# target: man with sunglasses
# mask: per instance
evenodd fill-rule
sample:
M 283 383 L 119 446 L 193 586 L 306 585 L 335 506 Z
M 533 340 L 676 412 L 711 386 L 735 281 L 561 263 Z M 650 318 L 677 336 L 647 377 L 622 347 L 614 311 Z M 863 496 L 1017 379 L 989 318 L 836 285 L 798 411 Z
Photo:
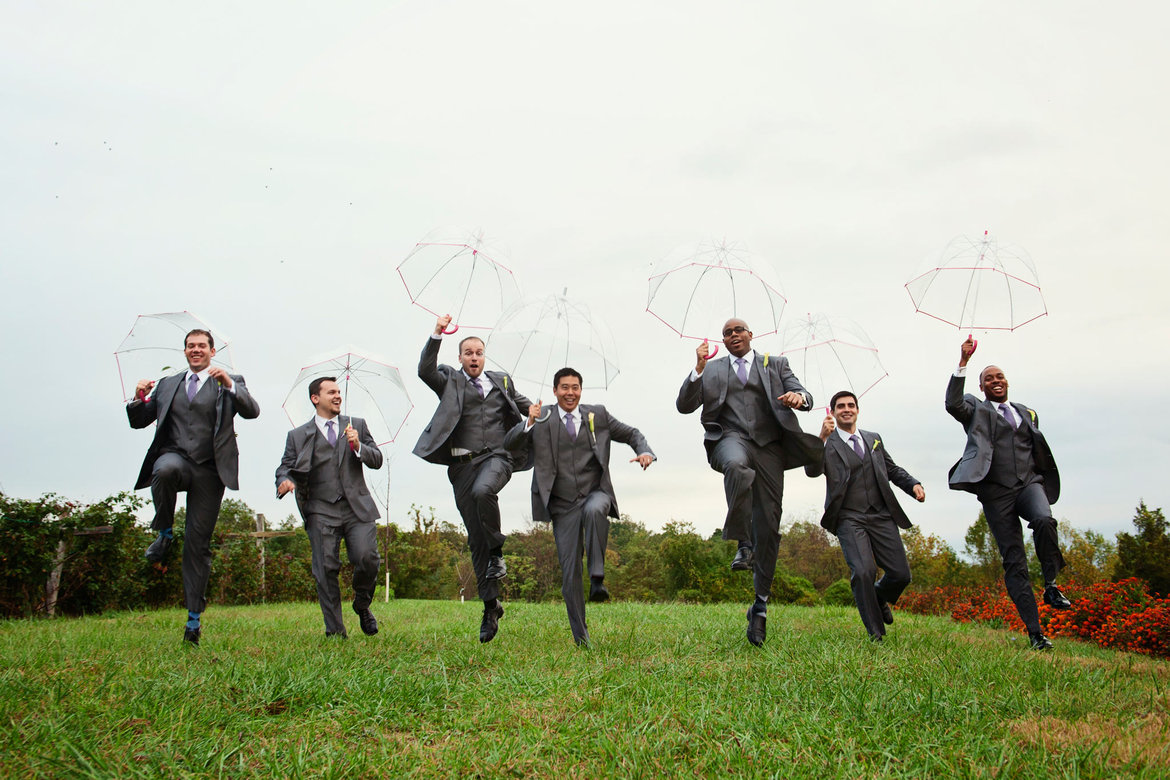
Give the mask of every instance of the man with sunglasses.
M 766 610 L 776 566 L 780 533 L 784 470 L 822 463 L 825 448 L 819 437 L 803 432 L 793 410 L 808 411 L 814 402 L 811 395 L 800 383 L 783 356 L 760 355 L 751 348 L 752 333 L 745 321 L 734 317 L 723 325 L 723 343 L 729 355 L 709 361 L 710 349 L 706 341 L 698 346 L 696 367 L 682 384 L 675 407 L 686 415 L 702 407 L 701 421 L 704 429 L 704 444 L 711 467 L 723 474 L 727 508 L 722 538 L 737 540 L 738 548 L 731 569 L 752 571 L 755 599 L 747 614 L 747 639 L 757 647 L 766 639 Z

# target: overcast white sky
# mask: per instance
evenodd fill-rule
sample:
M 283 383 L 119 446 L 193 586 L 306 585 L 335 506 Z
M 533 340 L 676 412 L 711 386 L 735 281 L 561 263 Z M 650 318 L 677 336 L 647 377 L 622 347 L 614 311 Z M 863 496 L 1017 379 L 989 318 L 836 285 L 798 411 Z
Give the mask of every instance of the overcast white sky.
M 261 404 L 261 418 L 238 423 L 243 501 L 273 520 L 296 510 L 274 498 L 273 477 L 289 423 L 280 406 L 301 365 L 351 344 L 402 367 L 416 408 L 390 454 L 391 519 L 404 525 L 410 503 L 433 505 L 442 519 L 459 522 L 444 471 L 409 454 L 438 400 L 413 374 L 433 317 L 410 305 L 394 267 L 436 225 L 477 226 L 504 243 L 526 294 L 568 290 L 603 313 L 618 342 L 621 373 L 608 391 L 585 394 L 645 434 L 661 459 L 644 474 L 614 450 L 615 483 L 622 511 L 655 529 L 671 519 L 691 522 L 705 535 L 722 524 L 722 478 L 705 465 L 698 415 L 679 416 L 673 398 L 693 363 L 693 348 L 644 312 L 650 266 L 678 246 L 713 237 L 740 241 L 769 262 L 795 317 L 809 311 L 849 316 L 865 326 L 891 375 L 863 400 L 861 427 L 879 431 L 893 457 L 926 485 L 927 504 L 904 501 L 913 522 L 957 545 L 979 510 L 974 496 L 946 490 L 946 472 L 963 450 L 964 432 L 943 410 L 943 392 L 963 335 L 915 312 L 902 286 L 959 234 L 991 234 L 1028 252 L 1038 268 L 1050 316 L 1009 335 L 980 333 L 980 359 L 1005 367 L 1014 398 L 1036 408 L 1062 471 L 1063 494 L 1055 516 L 1109 534 L 1128 528 L 1137 501 L 1167 507 L 1167 432 L 1158 415 L 1168 402 L 1166 284 L 1170 111 L 1161 96 L 1170 58 L 1163 36 L 1170 13 L 1155 3 L 1106 6 L 1088 2 L 977 3 L 599 2 L 588 4 L 493 2 L 5 3 L 0 26 L 0 324 L 5 334 L 4 386 L 20 403 L 0 420 L 0 488 L 30 499 L 46 492 L 92 501 L 132 486 L 151 434 L 127 426 L 113 352 L 138 314 L 188 309 L 231 335 L 236 366 Z M 789 471 L 785 517 L 819 517 L 824 484 Z M 507 529 L 527 523 L 529 476 L 516 477 L 502 495 Z M 802 417 L 806 431 L 820 427 L 816 413 Z

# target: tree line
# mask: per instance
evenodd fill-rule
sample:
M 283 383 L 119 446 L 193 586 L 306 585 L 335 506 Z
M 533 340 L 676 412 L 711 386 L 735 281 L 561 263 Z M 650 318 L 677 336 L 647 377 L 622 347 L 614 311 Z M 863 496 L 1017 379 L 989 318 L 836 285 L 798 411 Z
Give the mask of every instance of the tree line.
M 176 542 L 165 570 L 147 563 L 142 554 L 154 533 L 138 524 L 137 513 L 145 501 L 131 493 L 121 493 L 88 505 L 49 495 L 30 501 L 0 494 L 0 616 L 17 617 L 39 614 L 92 614 L 112 609 L 139 609 L 183 604 L 180 566 L 184 520 L 181 508 L 176 514 Z M 752 597 L 750 577 L 728 568 L 736 543 L 697 533 L 691 524 L 670 521 L 657 531 L 626 516 L 611 523 L 605 580 L 614 599 L 649 602 L 744 602 Z M 308 537 L 293 515 L 283 519 L 275 533 L 257 533 L 256 515 L 243 501 L 224 500 L 213 541 L 214 558 L 207 599 L 219 605 L 316 599 Z M 401 526 L 395 523 L 378 527 L 383 567 L 381 587 L 388 577 L 392 597 L 427 599 L 475 598 L 475 582 L 462 528 L 435 516 L 433 508 L 413 506 Z M 1142 502 L 1133 516 L 1134 532 L 1121 532 L 1114 538 L 1060 523 L 1067 579 L 1082 585 L 1138 577 L 1156 594 L 1170 595 L 1170 539 L 1162 509 L 1150 509 Z M 799 519 L 784 528 L 772 597 L 777 603 L 852 605 L 847 569 L 835 538 L 809 519 Z M 910 592 L 957 586 L 998 586 L 1003 577 L 998 550 L 981 513 L 967 530 L 961 552 L 937 536 L 914 528 L 902 533 L 913 575 Z M 532 523 L 510 534 L 504 550 L 509 573 L 501 588 L 505 600 L 560 601 L 560 572 L 550 525 Z M 1030 559 L 1034 581 L 1040 583 L 1039 564 Z M 350 576 L 342 571 L 343 590 Z

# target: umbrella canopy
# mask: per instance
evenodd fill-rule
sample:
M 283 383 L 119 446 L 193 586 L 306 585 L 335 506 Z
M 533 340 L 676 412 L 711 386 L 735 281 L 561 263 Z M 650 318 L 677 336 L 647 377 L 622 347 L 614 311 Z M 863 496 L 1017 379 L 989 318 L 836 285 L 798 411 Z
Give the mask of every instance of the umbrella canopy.
M 124 403 L 131 400 L 138 380 L 145 379 L 155 380 L 186 368 L 187 362 L 184 353 L 186 334 L 195 329 L 208 330 L 212 335 L 216 352 L 210 363 L 230 372 L 234 372 L 229 339 L 223 333 L 187 311 L 138 315 L 133 325 L 114 353 L 119 373 Z
M 592 315 L 588 305 L 556 294 L 521 302 L 507 310 L 495 325 L 485 344 L 485 355 L 488 360 L 510 374 L 518 381 L 537 384 L 542 389 L 551 384 L 553 373 L 568 365 L 582 374 L 583 388 L 606 389 L 619 372 L 616 356 L 616 343 L 607 326 Z
M 826 404 L 835 392 L 848 389 L 860 398 L 888 375 L 880 361 L 877 350 L 861 326 L 852 320 L 816 313 L 785 324 L 781 331 L 782 355 L 788 358 L 791 369 L 815 398 Z
M 1002 247 L 986 231 L 978 240 L 960 236 L 949 242 L 937 263 L 904 285 L 917 311 L 962 330 L 1013 330 L 1048 314 L 1033 263 L 1022 250 Z
M 486 239 L 481 231 L 441 228 L 431 232 L 416 246 L 396 268 L 413 304 L 438 317 L 449 314 L 453 317 L 451 333 L 460 328 L 489 329 L 503 311 L 520 299 L 519 287 L 512 271 L 496 259 L 500 250 Z
M 741 244 L 724 242 L 701 242 L 697 247 L 676 249 L 660 266 L 670 269 L 650 277 L 646 310 L 682 337 L 714 341 L 713 357 L 722 336 L 722 325 L 733 316 L 747 322 L 756 338 L 777 332 L 786 302 L 781 292 L 760 274 L 764 264 L 750 254 Z
M 341 388 L 343 400 L 343 415 L 364 418 L 372 436 L 379 447 L 395 440 L 413 407 L 400 372 L 396 367 L 353 352 L 347 352 L 336 357 L 307 366 L 299 372 L 284 402 L 283 407 L 292 425 L 301 425 L 315 413 L 307 388 L 314 378 L 334 376 Z

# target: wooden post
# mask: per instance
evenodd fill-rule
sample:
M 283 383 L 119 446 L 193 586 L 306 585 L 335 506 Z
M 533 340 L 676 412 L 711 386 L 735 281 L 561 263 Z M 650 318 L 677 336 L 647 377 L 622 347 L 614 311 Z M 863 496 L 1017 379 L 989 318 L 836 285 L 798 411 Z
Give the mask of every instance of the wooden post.
M 59 541 L 53 561 L 53 565 L 46 586 L 45 612 L 50 617 L 55 617 L 55 610 L 58 598 L 59 589 L 68 547 L 67 541 L 63 538 Z M 73 536 L 97 536 L 112 533 L 114 528 L 109 525 L 74 530 Z
M 59 542 L 53 561 L 53 567 L 46 586 L 46 594 L 45 611 L 49 617 L 55 617 L 55 611 L 60 583 L 67 550 L 67 543 L 63 537 Z
M 262 600 L 266 601 L 266 561 L 264 541 L 264 537 L 257 535 L 256 542 L 260 556 L 261 580 L 261 590 Z M 257 513 L 255 517 L 256 527 L 257 534 L 263 534 L 265 530 L 265 515 L 262 513 Z

